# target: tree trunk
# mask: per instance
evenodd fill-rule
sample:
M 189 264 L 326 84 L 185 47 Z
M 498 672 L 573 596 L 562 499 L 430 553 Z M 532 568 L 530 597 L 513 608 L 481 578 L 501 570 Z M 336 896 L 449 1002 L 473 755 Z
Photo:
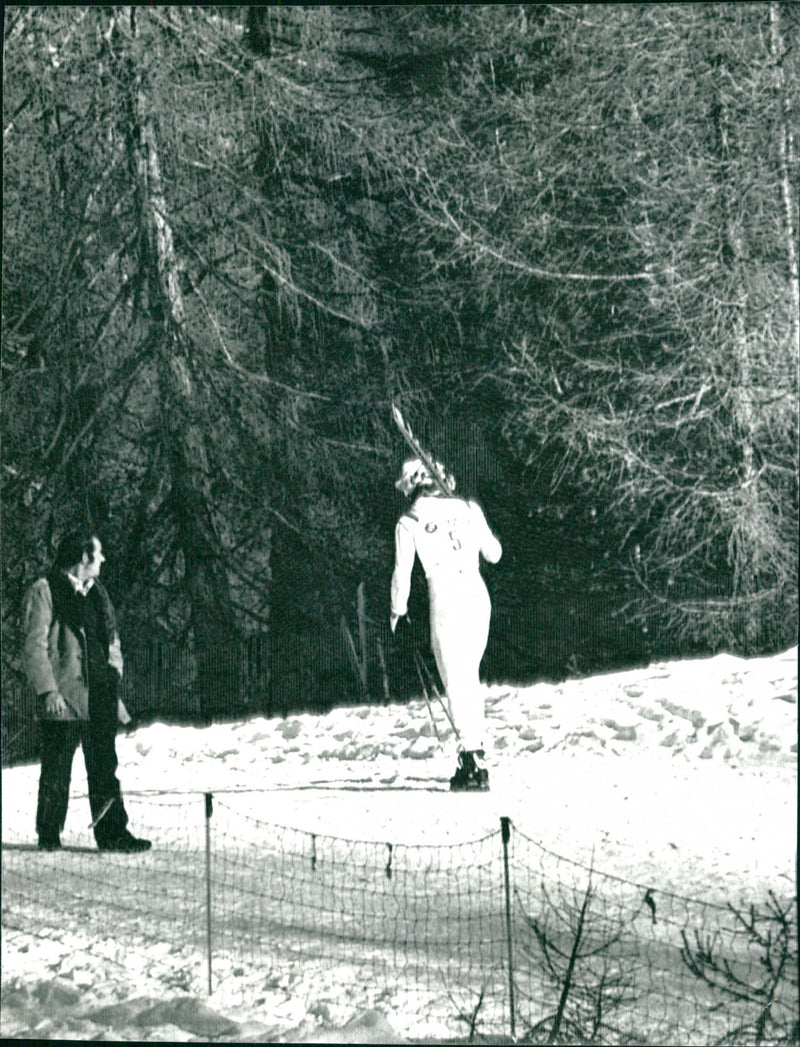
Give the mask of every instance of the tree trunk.
M 227 575 L 223 561 L 224 550 L 213 519 L 209 464 L 205 438 L 197 421 L 198 393 L 193 382 L 190 355 L 194 348 L 185 324 L 185 305 L 179 277 L 179 268 L 162 176 L 154 117 L 142 68 L 134 66 L 131 77 L 134 130 L 131 140 L 137 176 L 143 229 L 143 261 L 148 270 L 149 321 L 159 360 L 165 430 L 172 476 L 171 504 L 177 528 L 178 544 L 183 553 L 198 674 L 197 683 L 201 713 L 205 719 L 224 709 L 232 690 L 229 663 L 234 652 L 237 634 Z M 124 20 L 136 36 L 135 14 L 129 9 Z
M 789 310 L 791 336 L 789 340 L 789 348 L 793 367 L 800 339 L 800 267 L 797 242 L 798 230 L 798 187 L 792 185 L 791 172 L 796 170 L 797 161 L 784 63 L 786 48 L 781 29 L 781 5 L 775 0 L 770 4 L 771 52 L 775 64 L 777 101 L 779 108 L 778 131 L 778 146 L 779 174 L 784 217 L 784 240 L 789 270 L 790 297 Z

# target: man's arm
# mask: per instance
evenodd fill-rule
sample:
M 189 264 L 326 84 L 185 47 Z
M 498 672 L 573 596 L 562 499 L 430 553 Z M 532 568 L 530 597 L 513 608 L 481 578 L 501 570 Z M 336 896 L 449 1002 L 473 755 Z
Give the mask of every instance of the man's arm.
M 482 509 L 477 502 L 470 500 L 468 504 L 479 525 L 480 533 L 480 553 L 486 561 L 493 564 L 498 562 L 502 555 L 502 546 L 500 542 L 490 529 Z
M 94 583 L 101 598 L 108 640 L 108 663 L 117 673 L 121 679 L 123 673 L 123 658 L 120 638 L 117 629 L 115 611 L 109 595 L 104 585 L 97 579 Z
M 52 596 L 46 579 L 39 579 L 28 591 L 23 608 L 23 665 L 27 676 L 36 693 L 44 702 L 44 711 L 48 717 L 63 717 L 67 711 L 66 702 L 59 692 L 49 657 L 48 640 L 52 619 Z
M 102 600 L 107 634 L 109 639 L 108 648 L 108 663 L 115 671 L 120 681 L 123 675 L 123 658 L 120 638 L 116 625 L 116 617 L 111 599 L 104 585 L 97 580 L 95 584 Z M 117 700 L 118 708 L 118 720 L 126 726 L 132 722 L 131 717 L 122 700 L 119 696 Z
M 114 634 L 109 643 L 109 653 L 108 658 L 109 664 L 118 674 L 121 679 L 123 672 L 123 661 L 120 638 L 118 634 Z
M 38 695 L 54 692 L 58 689 L 48 651 L 48 640 L 52 619 L 53 607 L 49 585 L 45 579 L 40 579 L 31 586 L 26 596 L 23 608 L 23 665 L 29 681 Z

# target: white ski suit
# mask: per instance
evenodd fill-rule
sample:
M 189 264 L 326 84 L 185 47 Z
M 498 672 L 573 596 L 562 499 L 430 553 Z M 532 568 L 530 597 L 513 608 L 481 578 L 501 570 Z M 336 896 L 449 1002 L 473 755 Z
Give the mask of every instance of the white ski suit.
M 490 597 L 480 571 L 480 556 L 495 564 L 503 554 L 501 544 L 491 531 L 479 504 L 464 499 L 425 494 L 417 498 L 412 509 L 401 517 L 395 528 L 395 564 L 391 586 L 391 610 L 393 619 L 406 613 L 415 554 L 419 556 L 427 579 L 430 605 L 431 643 L 462 746 L 468 750 L 482 749 L 485 726 L 484 697 L 479 678 L 479 668 L 487 644 L 491 611 Z

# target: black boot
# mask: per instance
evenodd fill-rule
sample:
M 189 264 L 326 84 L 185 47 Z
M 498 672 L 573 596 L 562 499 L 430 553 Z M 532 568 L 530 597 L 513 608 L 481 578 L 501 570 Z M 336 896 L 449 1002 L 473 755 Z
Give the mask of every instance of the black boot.
M 450 787 L 451 791 L 462 790 L 468 788 L 468 780 L 469 776 L 466 766 L 466 752 L 462 750 L 458 754 L 458 765 L 455 773 L 450 780 Z
M 483 790 L 489 790 L 489 773 L 483 762 L 485 754 L 483 748 L 475 751 L 471 754 L 473 758 L 473 780 L 476 788 Z
M 454 775 L 450 780 L 450 791 L 485 791 L 489 789 L 489 779 L 488 770 L 480 764 L 484 755 L 483 749 L 473 751 L 461 751 L 458 755 L 458 766 Z
M 134 853 L 145 851 L 151 849 L 151 841 L 133 836 L 126 828 L 118 836 L 108 839 L 104 839 L 97 842 L 99 851 L 111 852 Z

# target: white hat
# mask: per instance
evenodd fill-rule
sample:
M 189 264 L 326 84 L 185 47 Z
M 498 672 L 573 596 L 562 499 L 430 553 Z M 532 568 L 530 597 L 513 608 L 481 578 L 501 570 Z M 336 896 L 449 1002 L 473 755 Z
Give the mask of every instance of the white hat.
M 401 491 L 404 495 L 408 496 L 418 487 L 430 487 L 434 485 L 434 481 L 426 465 L 418 457 L 404 461 L 399 479 L 395 483 L 395 487 Z M 436 460 L 434 464 L 442 481 L 451 492 L 455 489 L 455 480 L 446 471 L 443 465 Z
M 395 487 L 408 497 L 417 486 L 430 485 L 432 481 L 429 471 L 418 457 L 404 462 L 398 479 L 395 483 Z

